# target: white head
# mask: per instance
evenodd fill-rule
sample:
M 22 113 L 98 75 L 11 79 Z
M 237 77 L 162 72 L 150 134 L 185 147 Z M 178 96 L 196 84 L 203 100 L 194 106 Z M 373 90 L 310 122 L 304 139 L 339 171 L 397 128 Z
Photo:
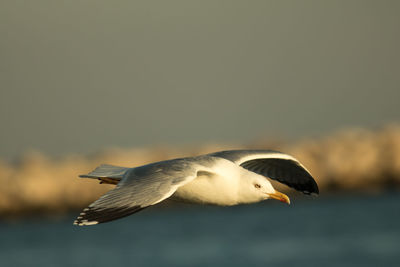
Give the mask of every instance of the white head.
M 256 174 L 251 177 L 246 176 L 241 178 L 241 183 L 239 191 L 239 203 L 250 203 L 257 202 L 268 199 L 276 199 L 280 201 L 285 203 L 290 204 L 290 200 L 288 196 L 274 189 L 272 185 L 268 180 L 268 179 L 262 176 Z

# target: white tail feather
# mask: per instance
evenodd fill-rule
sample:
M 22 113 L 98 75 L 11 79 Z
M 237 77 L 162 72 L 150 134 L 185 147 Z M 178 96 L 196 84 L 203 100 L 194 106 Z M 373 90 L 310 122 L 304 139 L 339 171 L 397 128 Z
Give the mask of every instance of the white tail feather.
M 102 164 L 93 171 L 88 174 L 84 175 L 80 175 L 79 177 L 84 178 L 107 178 L 122 179 L 124 175 L 127 171 L 130 168 L 115 166 L 106 164 Z

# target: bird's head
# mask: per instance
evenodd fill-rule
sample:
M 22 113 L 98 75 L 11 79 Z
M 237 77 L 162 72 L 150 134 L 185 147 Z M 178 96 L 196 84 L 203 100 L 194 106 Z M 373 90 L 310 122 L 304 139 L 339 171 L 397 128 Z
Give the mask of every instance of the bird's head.
M 264 177 L 258 176 L 248 180 L 244 188 L 246 188 L 245 192 L 242 192 L 242 197 L 245 202 L 257 202 L 262 200 L 271 199 L 275 199 L 285 203 L 290 204 L 290 200 L 288 196 L 274 189 L 271 183 Z

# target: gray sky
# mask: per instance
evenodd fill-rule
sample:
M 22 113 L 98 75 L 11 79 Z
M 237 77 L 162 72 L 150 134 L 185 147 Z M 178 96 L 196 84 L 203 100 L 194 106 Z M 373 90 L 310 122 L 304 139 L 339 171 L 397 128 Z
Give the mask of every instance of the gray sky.
M 399 121 L 400 77 L 400 6 L 399 1 L 140 1 L 25 1 L 3 0 L 0 4 L 0 114 L 1 128 L 0 157 L 11 158 L 31 148 L 50 154 L 77 152 L 89 153 L 103 147 L 114 146 L 124 147 L 163 144 L 175 144 L 213 142 L 243 142 L 262 136 L 281 136 L 292 138 L 324 134 L 336 129 L 352 126 L 373 127 Z

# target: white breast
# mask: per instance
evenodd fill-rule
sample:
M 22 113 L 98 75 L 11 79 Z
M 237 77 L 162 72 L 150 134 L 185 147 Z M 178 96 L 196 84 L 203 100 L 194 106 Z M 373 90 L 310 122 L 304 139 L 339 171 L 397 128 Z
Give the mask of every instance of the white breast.
M 177 189 L 173 196 L 173 198 L 190 202 L 221 205 L 233 205 L 238 204 L 238 192 L 240 184 L 240 179 L 243 173 L 244 169 L 230 161 L 224 159 L 216 160 L 216 164 L 207 172 L 200 171 L 195 179 L 187 184 Z

